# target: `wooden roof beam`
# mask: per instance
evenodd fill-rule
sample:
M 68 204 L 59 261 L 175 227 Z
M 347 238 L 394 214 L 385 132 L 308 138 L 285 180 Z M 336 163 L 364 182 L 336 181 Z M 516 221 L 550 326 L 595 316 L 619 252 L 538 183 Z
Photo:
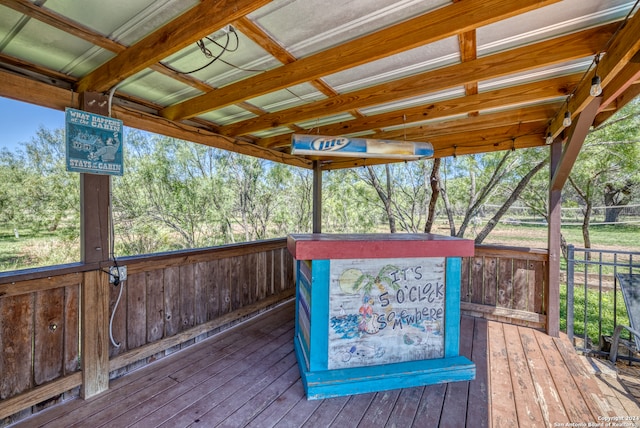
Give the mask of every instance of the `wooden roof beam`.
M 640 48 L 640 13 L 636 13 L 618 31 L 612 41 L 608 38 L 596 53 L 600 53 L 608 44 L 609 48 L 599 61 L 597 72 L 600 77 L 603 90 L 613 82 L 617 75 L 625 70 L 630 62 L 636 57 Z M 570 99 L 566 105 L 558 114 L 550 124 L 548 131 L 555 139 L 564 129 L 562 122 L 567 109 L 573 117 L 581 113 L 595 99 L 590 94 L 591 79 L 596 74 L 593 68 L 585 77 L 579 85 L 574 95 Z M 636 74 L 631 72 L 632 76 L 627 79 L 629 84 L 638 79 L 633 77 Z M 616 27 L 620 27 L 621 23 L 616 23 Z M 610 98 L 604 101 L 611 102 Z
M 486 80 L 594 55 L 612 35 L 616 25 L 609 24 L 604 26 L 590 29 L 476 59 L 472 61 L 453 65 L 415 75 L 300 106 L 268 114 L 221 127 L 221 132 L 227 135 L 241 135 L 311 119 L 330 116 L 354 109 L 379 105 L 459 86 L 472 81 Z
M 250 13 L 270 2 L 272 0 L 202 0 L 199 4 L 181 15 L 163 27 L 145 37 L 81 79 L 77 88 L 78 92 L 90 91 L 103 92 L 107 91 L 118 83 L 221 28 L 230 22 Z
M 640 96 L 640 82 L 636 82 L 630 86 L 621 94 L 613 101 L 609 105 L 610 109 L 605 111 L 600 111 L 596 117 L 594 121 L 593 126 L 597 128 L 598 127 L 612 116 L 623 107 L 637 97 Z
M 487 114 L 454 119 L 388 131 L 380 131 L 364 137 L 379 139 L 415 141 L 429 142 L 443 141 L 442 137 L 447 136 L 454 138 L 464 133 L 469 138 L 473 139 L 473 134 L 482 134 L 489 129 L 495 129 L 498 122 L 501 126 L 507 125 L 515 133 L 508 139 L 520 137 L 524 133 L 530 133 L 532 128 L 528 124 L 535 123 L 534 134 L 543 134 L 549 117 L 557 111 L 561 104 L 557 103 L 543 105 Z M 290 139 L 285 141 L 280 147 L 289 147 Z M 544 139 L 539 139 L 539 145 L 544 145 Z M 522 132 L 518 131 L 518 126 L 522 127 Z
M 544 140 L 544 133 L 533 133 L 541 128 L 534 124 L 527 130 L 532 133 L 512 139 L 511 135 L 515 132 L 513 126 L 496 128 L 488 131 L 483 134 L 478 134 L 471 140 L 468 135 L 461 134 L 453 140 L 447 137 L 434 142 L 434 158 L 440 158 L 490 152 L 535 147 L 539 147 Z M 330 170 L 399 162 L 405 162 L 401 160 L 376 159 L 337 158 L 330 160 L 322 160 L 322 170 Z
M 281 46 L 252 21 L 245 16 L 233 23 L 242 33 L 268 52 L 283 64 L 293 63 L 297 60 L 293 55 Z M 313 86 L 326 96 L 334 96 L 337 94 L 335 90 L 321 80 L 317 79 L 310 82 Z
M 416 141 L 423 141 L 428 142 L 437 137 L 452 134 L 481 132 L 485 129 L 495 128 L 497 122 L 503 125 L 515 125 L 536 122 L 538 128 L 537 133 L 543 133 L 546 128 L 545 124 L 550 116 L 554 115 L 562 103 L 551 103 L 549 104 L 539 105 L 480 115 L 428 123 L 418 126 L 403 128 L 398 128 L 392 131 L 380 132 L 373 134 L 373 138 L 384 139 Z M 544 143 L 541 139 L 540 144 Z
M 461 62 L 465 62 L 477 59 L 477 44 L 476 29 L 459 34 L 458 37 L 458 41 L 460 52 L 460 56 Z M 478 81 L 474 82 L 465 83 L 465 96 L 474 95 L 478 93 Z M 474 111 L 467 113 L 470 116 L 475 116 L 479 114 L 479 111 Z M 452 0 L 458 2 L 462 0 Z
M 342 44 L 336 47 L 298 60 L 294 62 L 174 105 L 166 108 L 161 112 L 164 117 L 174 120 L 188 118 L 236 103 L 240 100 L 252 98 L 315 79 L 433 42 L 557 2 L 559 0 L 521 0 L 517 2 L 506 2 L 502 0 L 465 0 L 436 10 L 385 29 Z M 450 25 L 454 19 L 457 25 Z
M 127 50 L 127 46 L 123 45 L 69 19 L 28 0 L 0 0 L 0 4 L 11 8 L 29 17 L 37 20 L 95 45 L 101 48 L 117 54 Z M 197 89 L 203 92 L 207 92 L 215 88 L 191 76 L 179 73 L 160 63 L 156 63 L 149 66 L 153 70 Z
M 551 183 L 550 190 L 562 190 L 567 179 L 579 154 L 594 119 L 599 109 L 602 97 L 592 97 L 591 101 L 579 115 L 575 121 L 570 131 L 570 135 L 563 151 L 560 161 L 552 178 Z
M 221 149 L 303 168 L 312 168 L 312 162 L 305 159 L 274 150 L 261 148 L 251 143 L 220 135 L 209 131 L 184 124 L 177 125 L 153 115 L 125 108 L 115 105 L 113 111 L 116 117 L 122 120 L 126 126 Z M 78 94 L 67 89 L 60 88 L 0 70 L 0 79 L 3 83 L 0 87 L 0 96 L 18 100 L 58 110 L 62 110 L 70 106 L 78 105 Z
M 637 85 L 640 78 L 640 52 L 635 56 L 639 59 L 629 63 L 628 63 L 603 90 L 602 97 L 603 99 L 599 111 L 600 112 L 604 111 L 611 104 L 615 102 L 633 85 Z
M 583 73 L 579 73 L 541 81 L 533 82 L 506 88 L 502 88 L 477 94 L 445 100 L 400 111 L 387 112 L 319 127 L 316 132 L 321 135 L 342 135 L 366 131 L 372 129 L 394 126 L 404 123 L 409 124 L 425 120 L 443 118 L 471 113 L 476 111 L 547 100 L 568 95 L 579 81 Z M 267 138 L 257 141 L 260 146 L 273 148 L 290 144 L 291 133 Z M 509 100 L 509 104 L 505 104 L 505 100 Z

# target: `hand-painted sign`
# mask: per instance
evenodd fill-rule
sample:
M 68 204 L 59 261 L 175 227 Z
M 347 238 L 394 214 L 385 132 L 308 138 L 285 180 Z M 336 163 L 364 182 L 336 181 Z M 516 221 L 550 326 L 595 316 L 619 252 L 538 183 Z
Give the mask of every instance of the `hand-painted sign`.
M 417 258 L 413 259 L 348 259 L 332 260 L 330 271 L 329 336 L 329 348 L 328 369 L 345 368 L 439 358 L 444 358 L 445 280 L 445 258 Z
M 433 156 L 434 151 L 431 143 L 371 139 L 361 138 L 353 138 L 334 136 L 326 136 L 294 134 L 292 138 L 292 144 L 291 153 L 301 155 L 362 157 L 400 159 L 417 159 Z
M 122 145 L 123 137 L 123 124 L 121 120 L 94 114 L 79 110 L 66 108 L 66 163 L 68 171 L 97 174 L 118 175 L 123 175 L 123 149 Z

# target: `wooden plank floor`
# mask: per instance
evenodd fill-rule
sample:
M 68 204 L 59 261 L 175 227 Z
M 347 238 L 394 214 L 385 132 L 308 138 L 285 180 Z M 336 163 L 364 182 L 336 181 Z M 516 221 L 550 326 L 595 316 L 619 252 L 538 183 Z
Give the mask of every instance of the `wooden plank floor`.
M 477 377 L 475 381 L 435 385 L 321 400 L 306 401 L 293 350 L 294 306 L 289 302 L 231 329 L 111 382 L 110 390 L 87 401 L 75 399 L 34 415 L 16 426 L 79 427 L 198 427 L 330 427 L 504 427 L 565 426 L 603 422 L 606 417 L 640 416 L 640 410 L 611 405 L 566 338 L 554 339 L 532 329 L 467 317 L 462 318 L 461 352 L 477 364 Z

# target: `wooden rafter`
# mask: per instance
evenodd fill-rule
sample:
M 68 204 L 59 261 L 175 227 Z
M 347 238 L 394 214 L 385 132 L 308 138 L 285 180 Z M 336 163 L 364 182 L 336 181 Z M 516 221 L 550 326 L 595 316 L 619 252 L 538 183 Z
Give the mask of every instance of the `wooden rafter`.
M 283 66 L 213 91 L 190 100 L 166 108 L 161 112 L 164 117 L 174 120 L 189 118 L 205 112 L 233 104 L 240 100 L 258 96 L 334 73 L 455 35 L 540 7 L 551 4 L 558 0 L 523 0 L 516 2 L 507 2 L 500 0 L 468 0 L 437 9 L 434 11 L 338 46 L 301 59 Z M 454 19 L 457 25 L 450 25 Z
M 598 127 L 607 120 L 620 109 L 637 97 L 640 96 L 640 82 L 636 82 L 629 86 L 623 93 L 619 95 L 616 99 L 609 103 L 609 109 L 601 112 L 597 115 L 594 121 L 593 126 Z
M 503 88 L 472 95 L 440 101 L 399 111 L 387 112 L 319 127 L 313 131 L 321 135 L 342 135 L 360 132 L 378 128 L 384 128 L 397 125 L 404 122 L 408 124 L 421 121 L 468 114 L 481 109 L 485 110 L 552 99 L 568 95 L 580 80 L 581 74 L 575 74 L 511 87 Z M 262 146 L 271 148 L 288 145 L 292 134 L 285 134 L 277 137 L 265 138 L 257 142 Z M 505 100 L 510 100 L 506 105 Z
M 513 73 L 520 72 L 573 59 L 579 59 L 595 54 L 611 35 L 616 27 L 610 24 L 604 26 L 587 30 L 480 58 L 467 62 L 449 66 L 338 96 L 325 100 L 309 103 L 303 106 L 281 111 L 236 123 L 221 128 L 221 132 L 227 135 L 239 135 L 320 117 L 325 117 L 354 109 L 378 105 L 454 87 L 478 80 L 486 80 Z
M 578 116 L 570 130 L 570 134 L 568 141 L 565 145 L 559 164 L 555 171 L 551 181 L 550 189 L 561 191 L 573 167 L 596 115 L 599 109 L 602 97 L 596 97 L 591 99 L 589 104 Z
M 619 99 L 633 85 L 637 85 L 640 80 L 640 59 L 639 57 L 638 61 L 630 62 L 619 72 L 603 90 L 603 100 L 599 110 L 602 111 L 608 107 L 612 103 Z M 635 56 L 640 57 L 638 54 Z M 622 107 L 618 105 L 617 107 Z
M 534 133 L 540 130 L 540 125 L 535 123 L 518 126 L 502 126 L 476 133 L 471 136 L 467 133 L 454 134 L 433 138 L 432 142 L 434 146 L 434 158 L 440 158 L 454 156 L 458 156 L 496 151 L 528 148 L 540 146 L 544 136 L 542 133 Z M 358 167 L 366 165 L 374 165 L 400 161 L 393 161 L 382 159 L 334 159 L 323 159 L 322 169 L 327 170 Z M 526 132 L 516 139 L 511 138 L 516 132 Z
M 37 20 L 95 45 L 101 48 L 117 54 L 127 50 L 127 46 L 102 35 L 78 23 L 64 17 L 52 11 L 27 0 L 0 0 L 0 4 L 11 8 L 33 19 Z M 160 63 L 156 63 L 148 66 L 153 70 L 204 92 L 215 89 L 209 85 L 188 75 L 179 73 Z
M 459 45 L 461 62 L 468 62 L 477 59 L 477 46 L 476 29 L 459 34 L 458 37 L 458 41 Z M 465 95 L 476 95 L 478 92 L 478 81 L 474 82 L 465 83 Z M 467 113 L 471 116 L 474 116 L 479 114 L 478 110 Z M 455 3 L 461 0 L 454 0 Z
M 270 2 L 270 0 L 204 0 L 199 4 L 123 51 L 114 58 L 94 70 L 79 81 L 77 90 L 80 92 L 89 90 L 99 92 L 107 91 L 115 85 L 138 72 L 152 65 L 204 37 L 225 26 L 228 22 L 238 19 Z
M 609 37 L 600 47 L 596 53 L 600 53 L 608 45 L 605 55 L 600 59 L 597 72 L 601 79 L 603 89 L 615 80 L 619 73 L 623 73 L 640 49 L 640 13 L 636 13 L 615 34 L 614 38 Z M 579 85 L 575 92 L 566 105 L 555 117 L 549 127 L 549 133 L 554 137 L 558 136 L 564 129 L 562 123 L 565 112 L 568 110 L 573 117 L 579 114 L 591 103 L 594 97 L 590 95 L 591 80 L 595 73 L 595 68 L 589 71 Z M 613 85 L 627 87 L 637 80 L 637 71 L 633 71 L 627 77 L 627 82 L 618 82 Z M 605 102 L 610 102 L 616 97 L 611 97 Z M 616 27 L 621 25 L 617 22 Z
M 295 62 L 296 58 L 274 40 L 252 21 L 244 17 L 233 23 L 242 33 L 268 52 L 283 64 L 289 64 Z M 333 96 L 337 94 L 331 87 L 319 79 L 315 79 L 310 82 L 314 87 L 327 96 Z
M 465 132 L 470 133 L 476 133 L 481 130 L 494 128 L 498 122 L 503 125 L 513 125 L 537 122 L 536 134 L 542 134 L 545 129 L 544 124 L 550 115 L 554 114 L 560 107 L 562 103 L 551 103 L 519 109 L 503 111 L 481 115 L 471 116 L 427 123 L 414 127 L 403 128 L 398 127 L 392 131 L 374 133 L 374 138 L 398 140 L 415 140 L 426 139 L 430 141 L 436 137 Z M 518 132 L 514 137 L 521 136 Z
M 551 0 L 511 2 L 500 0 L 454 0 L 451 4 L 299 59 L 247 14 L 269 1 L 227 0 L 220 2 L 206 0 L 131 46 L 126 46 L 48 7 L 44 3 L 25 0 L 0 0 L 0 7 L 7 7 L 23 15 L 19 22 L 25 23 L 32 18 L 114 54 L 111 60 L 84 76 L 75 76 L 5 53 L 0 54 L 0 74 L 8 76 L 0 90 L 0 95 L 61 109 L 77 104 L 77 94 L 72 88 L 110 89 L 113 83 L 145 67 L 205 93 L 168 108 L 139 94 L 116 92 L 112 103 L 116 114 L 130 119 L 144 129 L 230 150 L 290 164 L 309 167 L 308 159 L 287 155 L 292 132 L 311 132 L 326 135 L 355 134 L 397 139 L 404 138 L 437 143 L 436 157 L 450 155 L 455 144 L 457 154 L 508 149 L 515 135 L 515 147 L 543 144 L 540 137 L 544 122 L 556 137 L 563 131 L 561 120 L 567 107 L 575 120 L 589 102 L 588 88 L 593 71 L 498 88 L 479 93 L 477 83 L 595 56 L 599 51 L 603 53 L 598 72 L 603 83 L 602 101 L 593 124 L 599 124 L 640 93 L 640 65 L 637 34 L 640 29 L 638 13 L 613 35 L 620 23 L 609 24 L 477 58 L 476 29 L 555 2 Z M 283 65 L 267 72 L 216 89 L 209 83 L 173 69 L 162 61 L 183 47 L 230 23 Z M 431 70 L 346 93 L 338 93 L 322 77 L 451 36 L 458 38 L 460 63 Z M 328 98 L 269 113 L 250 102 L 252 98 L 286 88 L 299 83 L 312 85 Z M 176 108 L 209 111 L 230 103 L 252 113 L 253 118 L 219 126 L 212 118 L 179 113 L 174 120 L 162 116 Z M 405 107 L 400 101 L 461 88 L 465 89 L 465 96 Z M 514 131 L 512 118 L 521 118 L 521 124 L 535 122 L 537 127 L 525 135 Z M 350 165 L 345 159 L 329 159 L 321 165 L 327 169 Z M 347 114 L 352 118 L 318 126 L 319 119 Z M 564 99 L 569 102 L 538 107 L 535 117 L 531 106 Z M 289 127 L 291 132 L 270 137 L 273 128 Z M 47 99 L 49 86 L 58 88 L 54 99 Z M 381 113 L 366 113 L 363 109 L 382 106 Z M 486 129 L 510 130 L 494 135 Z M 314 123 L 312 131 L 302 126 L 303 122 Z M 501 113 L 486 113 L 497 108 Z
M 305 168 L 311 168 L 311 162 L 274 150 L 266 150 L 248 142 L 224 136 L 199 128 L 183 124 L 178 124 L 165 120 L 159 120 L 156 116 L 133 110 L 117 105 L 113 107 L 114 117 L 122 120 L 129 126 L 139 129 L 201 144 L 229 151 Z M 3 83 L 0 87 L 0 96 L 20 100 L 58 110 L 62 110 L 66 107 L 78 104 L 78 95 L 74 92 L 52 86 L 0 70 L 0 79 Z

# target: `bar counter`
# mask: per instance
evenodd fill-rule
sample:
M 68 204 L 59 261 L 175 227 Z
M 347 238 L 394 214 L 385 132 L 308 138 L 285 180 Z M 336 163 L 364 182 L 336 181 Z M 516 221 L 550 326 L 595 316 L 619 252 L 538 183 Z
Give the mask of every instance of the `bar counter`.
M 439 383 L 470 380 L 475 377 L 475 365 L 465 357 L 459 355 L 461 257 L 472 257 L 475 244 L 472 240 L 429 234 L 293 234 L 288 236 L 288 248 L 296 262 L 296 322 L 294 344 L 302 379 L 308 399 L 317 399 Z

